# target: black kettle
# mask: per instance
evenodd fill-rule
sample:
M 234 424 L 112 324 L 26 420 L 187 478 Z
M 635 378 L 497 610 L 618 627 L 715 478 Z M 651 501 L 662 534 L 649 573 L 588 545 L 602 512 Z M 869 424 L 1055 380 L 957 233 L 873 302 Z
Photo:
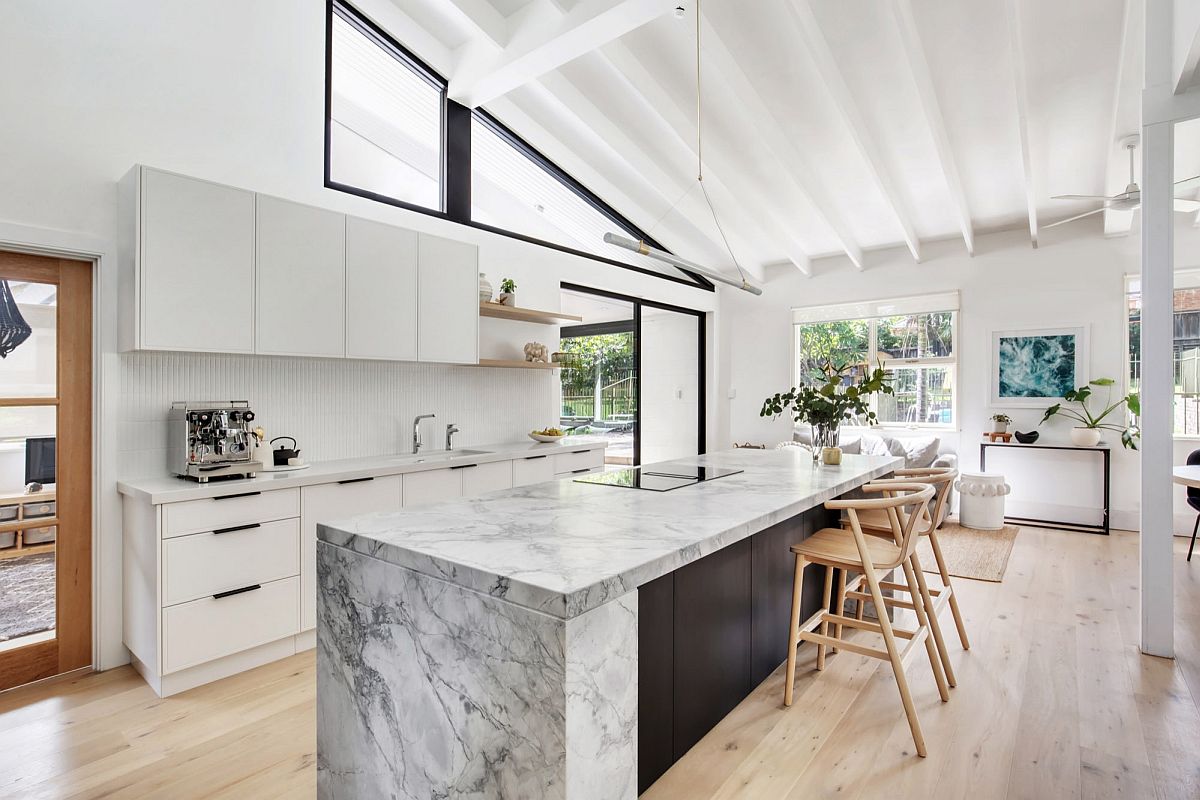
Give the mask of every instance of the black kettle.
M 274 445 L 277 441 L 286 440 L 291 441 L 292 447 L 287 449 L 281 445 L 272 451 L 273 463 L 275 467 L 287 466 L 290 459 L 299 457 L 300 451 L 297 447 L 297 442 L 293 437 L 285 436 L 281 436 L 270 440 L 270 444 Z

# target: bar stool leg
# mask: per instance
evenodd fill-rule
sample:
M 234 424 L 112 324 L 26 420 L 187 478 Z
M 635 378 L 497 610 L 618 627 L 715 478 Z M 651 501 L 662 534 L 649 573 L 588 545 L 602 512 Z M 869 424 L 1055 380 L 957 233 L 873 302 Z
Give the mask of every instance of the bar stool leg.
M 888 615 L 882 611 L 877 616 L 907 719 L 909 723 L 918 756 L 925 757 L 927 752 L 923 734 L 907 682 L 903 666 Z M 870 591 L 876 609 L 886 609 L 874 569 L 868 559 L 864 558 L 864 577 Z M 865 551 L 865 545 L 859 542 L 860 551 Z M 862 535 L 856 532 L 856 540 Z
M 800 639 L 800 630 L 799 632 L 804 568 L 807 563 L 802 555 L 796 555 L 793 589 L 793 596 L 790 620 L 789 645 L 786 670 L 786 678 L 784 696 L 784 706 L 792 706 L 793 696 L 798 644 Z
M 822 606 L 826 611 L 830 610 L 832 598 L 833 578 L 833 568 L 826 565 L 824 584 Z M 825 666 L 827 648 L 825 644 L 818 644 L 816 666 L 817 670 L 824 670 Z M 823 637 L 828 635 L 829 625 L 828 620 L 823 619 L 820 626 L 820 633 Z
M 964 622 L 958 605 L 957 592 L 953 591 L 950 575 L 945 563 L 937 536 L 936 528 L 930 530 L 928 534 L 931 546 L 943 585 L 947 589 L 951 591 L 949 603 L 958 632 L 961 645 L 964 650 L 969 650 L 970 646 Z
M 930 628 L 925 596 L 920 590 L 920 582 L 914 573 L 913 558 L 903 562 L 902 566 L 909 589 L 909 594 L 913 601 L 914 612 L 917 618 L 918 628 Z M 938 649 L 928 631 L 924 643 L 938 689 L 940 698 L 944 702 L 949 701 L 949 693 L 946 678 L 943 672 Z
M 844 609 L 846 596 L 846 586 L 847 580 L 845 568 L 838 568 L 837 587 L 835 597 L 835 602 L 834 613 L 841 617 L 844 613 Z M 843 633 L 843 626 L 840 624 L 835 624 L 834 629 L 834 638 L 841 640 Z M 835 646 L 831 648 L 831 653 L 835 654 L 840 650 Z
M 936 609 L 925 578 L 918 555 L 914 552 L 912 558 L 913 566 L 921 598 L 937 650 L 940 656 L 945 676 L 950 687 L 956 687 L 956 679 L 941 629 Z

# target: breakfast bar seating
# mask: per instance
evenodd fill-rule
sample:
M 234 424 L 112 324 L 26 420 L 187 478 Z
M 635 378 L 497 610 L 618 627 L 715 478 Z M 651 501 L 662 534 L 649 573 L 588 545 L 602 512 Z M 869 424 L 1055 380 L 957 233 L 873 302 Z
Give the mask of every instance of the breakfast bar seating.
M 883 481 L 862 486 L 864 492 L 884 495 L 880 497 L 826 501 L 826 509 L 846 511 L 851 530 L 825 528 L 790 548 L 796 556 L 784 696 L 784 706 L 792 706 L 798 646 L 802 640 L 817 644 L 817 670 L 824 669 L 827 649 L 834 647 L 890 662 L 919 757 L 928 753 L 905 673 L 905 664 L 923 643 L 943 702 L 950 698 L 937 649 L 931 638 L 926 610 L 933 604 L 923 583 L 918 581 L 914 560 L 918 537 L 917 522 L 928 515 L 928 503 L 935 493 L 933 486 L 915 482 Z M 924 600 L 912 604 L 917 623 L 916 630 L 895 628 L 887 614 L 880 614 L 877 623 L 845 616 L 841 607 L 831 612 L 833 570 L 861 572 L 876 608 L 885 608 L 879 574 L 898 568 L 902 569 L 910 596 Z M 809 563 L 825 567 L 824 602 L 819 611 L 801 623 L 804 569 Z M 884 511 L 896 536 L 894 542 L 866 535 L 859 523 L 858 512 Z M 841 631 L 848 627 L 882 635 L 885 651 L 842 639 Z M 897 638 L 909 641 L 902 650 L 897 644 Z M 834 635 L 829 635 L 832 623 Z

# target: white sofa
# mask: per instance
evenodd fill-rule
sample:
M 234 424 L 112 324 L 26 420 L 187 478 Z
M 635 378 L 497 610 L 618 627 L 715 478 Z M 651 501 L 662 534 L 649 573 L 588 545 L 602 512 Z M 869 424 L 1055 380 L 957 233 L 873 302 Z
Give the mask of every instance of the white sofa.
M 840 446 L 843 452 L 848 454 L 893 455 L 904 457 L 906 468 L 948 467 L 957 468 L 958 464 L 957 455 L 952 452 L 941 452 L 942 442 L 939 436 L 921 431 L 905 432 L 899 435 L 892 431 L 862 428 L 854 428 L 841 431 Z M 807 425 L 796 425 L 793 432 L 793 444 L 811 445 L 811 428 Z

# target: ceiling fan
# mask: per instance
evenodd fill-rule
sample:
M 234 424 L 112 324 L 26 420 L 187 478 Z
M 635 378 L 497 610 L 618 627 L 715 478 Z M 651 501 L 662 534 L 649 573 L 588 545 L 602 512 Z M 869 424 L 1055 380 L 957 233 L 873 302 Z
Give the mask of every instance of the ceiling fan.
M 1077 200 L 1096 200 L 1103 201 L 1103 205 L 1099 208 L 1046 225 L 1041 227 L 1047 228 L 1060 225 L 1107 210 L 1132 211 L 1140 207 L 1141 203 L 1140 189 L 1134 178 L 1135 160 L 1134 152 L 1139 142 L 1137 134 L 1123 138 L 1122 143 L 1129 153 L 1129 182 L 1124 191 L 1112 196 L 1076 195 L 1065 195 L 1055 196 L 1050 199 Z M 1181 198 L 1174 198 L 1174 210 L 1178 212 L 1192 212 L 1200 210 L 1200 201 Z M 1195 176 L 1175 182 L 1176 190 L 1188 188 L 1200 181 L 1200 176 Z

